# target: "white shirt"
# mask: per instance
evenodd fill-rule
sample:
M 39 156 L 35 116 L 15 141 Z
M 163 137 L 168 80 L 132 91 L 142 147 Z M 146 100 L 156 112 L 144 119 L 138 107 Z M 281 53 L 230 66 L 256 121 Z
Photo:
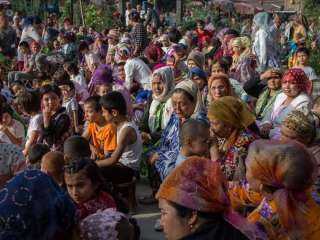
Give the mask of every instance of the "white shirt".
M 25 41 L 26 41 L 30 44 L 32 41 L 33 40 L 39 43 L 40 43 L 41 39 L 41 37 L 38 33 L 33 26 L 29 25 L 31 26 L 28 26 L 24 28 L 23 29 L 21 36 L 21 38 L 20 42 Z
M 85 77 L 80 73 L 79 74 L 75 76 L 71 76 L 70 79 L 74 82 L 76 82 L 80 85 L 86 88 L 87 88 L 87 85 Z
M 146 64 L 145 62 L 138 58 L 131 58 L 133 59 L 128 59 L 124 67 L 126 76 L 125 83 L 126 89 L 130 89 L 134 80 L 139 83 L 140 83 L 143 88 L 149 90 L 151 89 L 151 77 L 152 73 L 150 69 Z
M 23 141 L 24 139 L 24 134 L 25 134 L 23 125 L 18 121 L 14 119 L 12 120 L 14 124 L 7 129 L 17 138 L 22 138 Z M 10 140 L 9 138 L 4 132 L 0 131 L 0 141 L 5 143 L 9 143 L 13 144 Z
M 301 68 L 303 70 L 309 79 L 310 81 L 317 80 L 318 78 L 317 74 L 316 73 L 312 67 L 308 66 L 304 67 L 298 67 Z
M 31 118 L 29 122 L 27 133 L 26 140 L 26 142 L 28 142 L 32 133 L 32 132 L 37 131 L 37 132 L 41 132 L 42 128 L 43 119 L 42 114 L 38 114 L 32 117 Z

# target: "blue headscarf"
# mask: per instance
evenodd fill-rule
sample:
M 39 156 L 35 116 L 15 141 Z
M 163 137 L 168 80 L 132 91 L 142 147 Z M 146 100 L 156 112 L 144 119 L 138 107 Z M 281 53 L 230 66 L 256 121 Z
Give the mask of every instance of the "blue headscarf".
M 200 68 L 198 67 L 193 67 L 192 69 L 191 67 L 189 74 L 189 78 L 191 78 L 195 75 L 201 78 L 201 79 L 205 79 L 206 81 L 207 77 L 207 73 Z
M 38 170 L 25 170 L 9 181 L 5 187 L 0 190 L 0 239 L 25 240 L 52 240 L 57 239 L 66 232 L 73 226 L 75 218 L 75 207 L 72 201 L 60 187 L 56 184 L 52 178 Z

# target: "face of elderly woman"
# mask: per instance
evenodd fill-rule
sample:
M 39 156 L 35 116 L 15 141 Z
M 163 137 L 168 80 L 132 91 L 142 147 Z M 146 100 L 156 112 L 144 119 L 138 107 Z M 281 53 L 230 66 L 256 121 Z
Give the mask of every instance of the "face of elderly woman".
M 172 103 L 174 111 L 178 116 L 181 119 L 186 119 L 190 117 L 193 113 L 195 109 L 195 103 L 188 97 L 187 93 L 181 92 L 175 92 L 172 96 Z
M 153 92 L 155 96 L 159 96 L 163 93 L 164 89 L 164 84 L 161 78 L 162 77 L 158 75 L 154 75 L 153 79 L 152 80 L 152 92 Z
M 269 79 L 268 80 L 267 84 L 269 89 L 272 90 L 277 90 L 281 88 L 281 78 L 278 78 L 274 77 Z
M 293 79 L 287 79 L 291 77 L 291 76 L 286 79 L 283 79 L 282 82 L 282 89 L 285 95 L 286 95 L 291 98 L 294 98 L 298 96 L 301 91 L 298 84 L 291 80 Z
M 210 130 L 212 134 L 217 136 L 221 138 L 228 138 L 231 134 L 233 129 L 232 128 L 232 127 L 220 120 L 212 118 L 211 120 L 210 118 Z
M 211 84 L 210 89 L 210 93 L 213 100 L 216 100 L 222 97 L 227 96 L 228 92 L 227 86 L 226 85 L 224 81 L 220 79 L 215 79 Z
M 177 211 L 167 200 L 159 198 L 159 207 L 161 211 L 161 217 L 160 222 L 163 228 L 164 233 L 167 240 L 173 240 L 180 239 L 185 236 L 187 236 L 190 232 L 190 228 L 188 225 L 188 218 L 183 218 L 178 215 Z

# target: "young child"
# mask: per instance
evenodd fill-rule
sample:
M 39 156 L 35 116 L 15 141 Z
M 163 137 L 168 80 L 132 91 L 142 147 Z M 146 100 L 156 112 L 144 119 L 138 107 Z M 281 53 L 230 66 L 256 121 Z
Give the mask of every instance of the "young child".
M 103 168 L 103 173 L 106 179 L 117 184 L 131 181 L 133 177 L 139 170 L 140 158 L 142 151 L 142 142 L 140 133 L 136 125 L 127 120 L 127 112 L 125 100 L 120 92 L 113 91 L 101 98 L 102 114 L 107 122 L 112 122 L 117 128 L 117 146 L 111 157 L 100 160 L 97 161 L 98 166 Z
M 25 156 L 26 156 L 29 150 L 33 145 L 37 143 L 40 137 L 43 121 L 41 113 L 40 100 L 40 96 L 35 92 L 23 92 L 23 93 L 19 95 L 17 99 L 17 103 L 20 107 L 22 111 L 22 113 L 30 118 L 26 136 L 26 141 L 24 145 L 24 149 L 23 152 Z
M 73 200 L 76 204 L 79 219 L 81 220 L 91 214 L 95 213 L 99 210 L 103 210 L 109 208 L 116 208 L 116 204 L 112 196 L 103 190 L 104 181 L 101 175 L 99 167 L 90 159 L 86 158 L 82 158 L 75 161 L 71 162 L 64 167 L 64 174 L 66 186 L 69 194 Z
M 209 130 L 209 125 L 204 122 L 197 120 L 193 119 L 189 119 L 188 121 L 183 124 L 181 129 L 180 136 L 181 141 L 182 145 L 181 149 L 176 161 L 176 166 L 180 165 L 184 161 L 191 156 L 195 156 L 204 157 L 208 155 L 209 151 L 209 141 L 210 137 Z
M 14 144 L 18 146 L 22 146 L 24 141 L 25 136 L 25 132 L 23 124 L 13 118 L 13 113 L 12 111 L 9 107 L 5 107 L 0 110 L 0 140 L 1 142 Z
M 79 104 L 76 99 L 75 92 L 75 88 L 73 83 L 71 80 L 64 78 L 57 82 L 56 83 L 60 89 L 62 94 L 62 105 L 66 110 L 69 116 L 72 121 L 72 124 L 74 128 L 74 132 L 77 134 L 80 134 L 81 125 L 83 124 L 83 112 Z
M 86 129 L 82 136 L 91 142 L 92 155 L 93 159 L 103 159 L 108 156 L 115 150 L 117 145 L 116 134 L 116 127 L 112 124 L 110 120 L 105 119 L 103 115 L 102 110 L 100 103 L 100 97 L 94 96 L 87 99 L 84 104 L 85 117 L 89 124 Z
M 49 152 L 44 155 L 41 160 L 41 171 L 46 173 L 47 175 L 51 176 L 60 187 L 64 188 L 64 156 L 61 152 L 53 151 L 54 152 Z
M 67 163 L 81 158 L 90 158 L 91 154 L 90 146 L 89 141 L 84 138 L 85 137 L 77 136 L 70 136 L 64 143 L 63 150 L 65 162 Z
M 50 148 L 47 145 L 38 143 L 32 146 L 29 150 L 27 154 L 27 159 L 28 168 L 33 169 L 40 169 L 41 167 L 41 160 L 44 155 L 49 152 L 50 152 Z

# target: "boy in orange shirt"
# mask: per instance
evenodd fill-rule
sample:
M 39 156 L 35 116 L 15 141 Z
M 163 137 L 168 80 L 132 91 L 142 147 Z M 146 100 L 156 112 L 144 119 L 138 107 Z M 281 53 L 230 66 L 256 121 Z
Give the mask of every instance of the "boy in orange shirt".
M 100 103 L 99 104 L 100 97 L 96 96 L 92 96 L 94 97 L 90 97 L 85 101 L 84 106 L 85 117 L 88 122 L 88 125 L 82 136 L 90 141 L 90 145 L 93 159 L 103 159 L 110 156 L 115 149 L 117 145 L 116 134 L 116 127 L 111 123 L 106 121 L 102 114 L 102 109 Z

